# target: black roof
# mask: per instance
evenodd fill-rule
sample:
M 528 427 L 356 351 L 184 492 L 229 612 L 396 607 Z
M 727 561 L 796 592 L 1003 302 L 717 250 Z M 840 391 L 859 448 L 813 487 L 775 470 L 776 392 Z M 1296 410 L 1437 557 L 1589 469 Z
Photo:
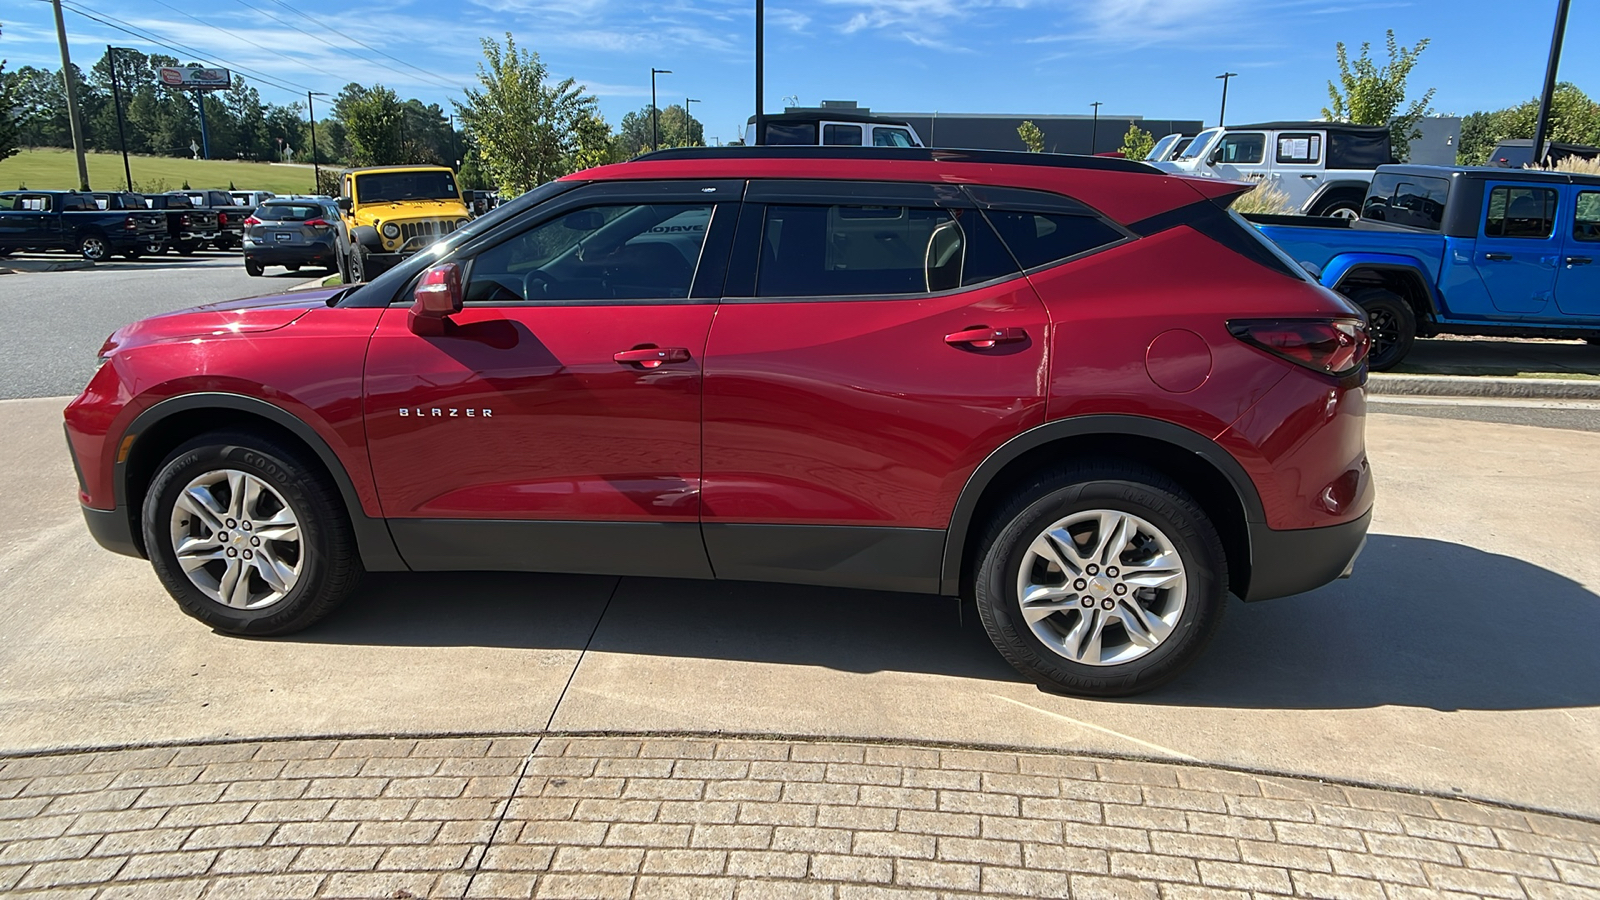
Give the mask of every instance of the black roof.
M 1272 122 L 1225 126 L 1230 130 L 1247 130 L 1251 129 L 1272 130 L 1323 130 L 1340 131 L 1348 133 L 1377 134 L 1390 132 L 1390 128 L 1386 126 L 1358 125 L 1349 123 L 1318 121 L 1280 121 Z
M 1579 184 L 1600 186 L 1600 176 L 1575 173 L 1534 169 L 1518 169 L 1488 166 L 1436 166 L 1401 164 L 1380 166 L 1376 174 L 1401 174 L 1421 177 L 1491 179 L 1502 181 L 1521 181 L 1557 184 Z
M 861 159 L 957 163 L 978 163 L 992 165 L 1025 165 L 1099 170 L 1146 174 L 1162 174 L 1159 170 L 1145 163 L 1121 158 L 1017 151 L 928 148 L 899 148 L 783 145 L 778 146 L 695 148 L 691 147 L 665 149 L 637 156 L 634 160 L 715 159 Z
M 843 111 L 817 110 L 819 111 L 794 112 L 764 115 L 763 120 L 767 123 L 806 123 L 828 121 L 879 124 L 907 125 L 906 120 L 892 117 Z M 747 119 L 747 124 L 754 124 L 756 118 L 752 116 Z

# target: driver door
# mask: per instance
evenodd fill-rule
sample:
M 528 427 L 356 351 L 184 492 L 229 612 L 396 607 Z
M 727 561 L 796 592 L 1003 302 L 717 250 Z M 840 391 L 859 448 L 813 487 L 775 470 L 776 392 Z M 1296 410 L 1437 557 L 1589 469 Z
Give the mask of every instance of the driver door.
M 721 288 L 742 182 L 689 183 L 592 185 L 562 196 L 559 207 L 495 230 L 496 243 L 467 249 L 453 260 L 463 269 L 464 306 L 436 337 L 414 334 L 409 327 L 409 289 L 383 314 L 370 345 L 365 380 L 368 442 L 378 494 L 398 547 L 412 569 L 477 569 L 712 577 L 700 536 L 700 415 L 703 352 Z

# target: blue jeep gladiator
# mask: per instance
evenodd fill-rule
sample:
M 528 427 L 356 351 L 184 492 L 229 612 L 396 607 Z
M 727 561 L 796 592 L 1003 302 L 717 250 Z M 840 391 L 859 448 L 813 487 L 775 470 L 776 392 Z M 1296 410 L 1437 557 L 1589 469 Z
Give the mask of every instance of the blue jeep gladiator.
M 1294 216 L 1247 216 L 1268 236 L 1327 285 L 1366 309 L 1372 342 L 1371 368 L 1390 370 L 1406 356 L 1415 337 L 1442 334 L 1577 338 L 1600 343 L 1600 176 L 1498 168 L 1387 165 L 1377 169 L 1357 222 Z

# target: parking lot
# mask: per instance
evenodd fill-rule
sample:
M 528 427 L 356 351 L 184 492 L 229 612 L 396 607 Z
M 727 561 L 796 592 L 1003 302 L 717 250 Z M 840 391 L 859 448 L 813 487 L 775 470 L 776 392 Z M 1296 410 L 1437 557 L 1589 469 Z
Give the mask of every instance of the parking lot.
M 1374 400 L 1367 433 L 1380 493 L 1372 538 L 1351 579 L 1303 596 L 1232 608 L 1215 646 L 1176 684 L 1136 700 L 1108 702 L 1054 697 L 1020 681 L 990 647 L 971 611 L 945 598 L 772 585 L 545 575 L 372 575 L 354 600 L 328 621 L 290 639 L 248 640 L 215 635 L 176 610 L 143 562 L 111 555 L 92 544 L 75 506 L 72 469 L 61 442 L 60 407 L 89 375 L 97 342 L 122 321 L 170 308 L 304 283 L 305 275 L 249 279 L 233 256 L 115 265 L 90 270 L 0 277 L 0 307 L 10 324 L 0 336 L 0 453 L 13 462 L 0 473 L 0 611 L 8 638 L 0 647 L 0 753 L 225 739 L 398 734 L 679 733 L 842 738 L 1008 747 L 1208 763 L 1466 796 L 1590 816 L 1600 815 L 1600 657 L 1600 533 L 1592 522 L 1600 494 L 1600 412 L 1593 403 L 1472 405 Z

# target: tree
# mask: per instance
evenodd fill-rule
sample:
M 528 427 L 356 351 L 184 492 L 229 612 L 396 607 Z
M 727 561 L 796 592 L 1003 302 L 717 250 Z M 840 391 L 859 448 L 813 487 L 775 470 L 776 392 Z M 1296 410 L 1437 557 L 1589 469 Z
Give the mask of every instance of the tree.
M 1465 165 L 1480 165 L 1485 163 L 1494 147 L 1504 139 L 1532 139 L 1538 112 L 1538 98 L 1532 98 L 1519 105 L 1495 111 L 1476 112 L 1463 118 L 1458 162 Z M 1564 82 L 1558 85 L 1553 96 L 1548 140 L 1594 145 L 1600 139 L 1600 106 L 1575 85 Z
M 1407 79 L 1431 39 L 1423 38 L 1411 49 L 1399 45 L 1392 29 L 1386 32 L 1386 48 L 1390 62 L 1380 67 L 1371 59 L 1369 42 L 1361 44 L 1359 57 L 1352 63 L 1343 41 L 1336 44 L 1337 61 L 1340 71 L 1339 83 L 1328 82 L 1330 105 L 1322 110 L 1326 120 L 1368 125 L 1391 125 L 1391 146 L 1397 159 L 1408 158 L 1410 142 L 1421 135 L 1416 123 L 1428 112 L 1436 89 L 1430 88 L 1401 112 L 1407 96 Z
M 674 104 L 659 110 L 659 147 L 652 145 L 654 127 L 652 107 L 648 105 L 635 112 L 624 114 L 615 141 L 615 154 L 618 159 L 628 159 L 653 149 L 686 146 L 705 146 L 703 124 L 687 112 L 682 105 Z
M 1027 150 L 1036 153 L 1043 152 L 1043 136 L 1041 130 L 1030 120 L 1022 122 L 1017 129 L 1019 137 Z
M 350 162 L 359 166 L 398 164 L 402 159 L 401 134 L 402 106 L 395 92 L 378 84 L 369 90 L 352 84 L 360 94 L 350 98 L 342 104 L 341 117 L 344 123 L 350 151 Z M 345 94 L 341 93 L 339 100 L 345 101 Z
M 1139 160 L 1144 160 L 1156 144 L 1153 134 L 1140 128 L 1136 124 L 1130 123 L 1130 128 L 1123 138 L 1123 142 L 1120 150 L 1126 159 Z
M 571 77 L 553 83 L 548 70 L 535 52 L 517 48 L 509 31 L 504 46 L 489 37 L 481 41 L 485 59 L 479 64 L 477 77 L 481 87 L 466 90 L 466 103 L 455 103 L 459 117 L 474 143 L 479 163 L 503 196 L 512 197 L 576 170 L 583 160 L 602 151 L 595 144 L 599 129 L 605 125 L 596 99 Z
M 0 161 L 15 154 L 18 148 L 18 123 L 15 111 L 16 103 L 15 77 L 7 75 L 4 70 L 7 62 L 0 58 Z

